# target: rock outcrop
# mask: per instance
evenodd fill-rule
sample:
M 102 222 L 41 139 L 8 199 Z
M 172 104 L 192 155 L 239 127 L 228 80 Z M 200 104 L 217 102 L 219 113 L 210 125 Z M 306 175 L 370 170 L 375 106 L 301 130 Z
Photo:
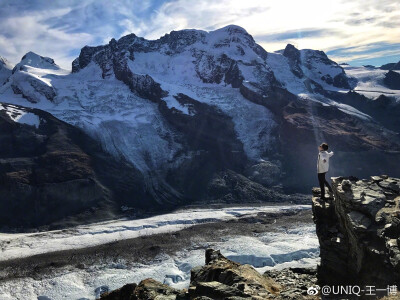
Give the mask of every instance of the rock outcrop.
M 320 244 L 320 252 L 321 262 L 317 269 L 318 281 L 320 285 L 356 285 L 363 286 L 372 285 L 378 288 L 385 288 L 389 285 L 400 285 L 400 210 L 399 206 L 400 196 L 400 179 L 383 175 L 360 180 L 353 177 L 347 178 L 339 177 L 333 178 L 334 199 L 327 202 L 322 202 L 319 197 L 319 189 L 314 189 L 312 202 L 313 216 Z
M 47 112 L 14 105 L 0 104 L 0 227 L 15 229 L 24 229 L 43 226 L 63 227 L 79 223 L 114 217 L 120 213 L 120 205 L 140 207 L 140 202 L 153 208 L 154 205 L 142 189 L 143 179 L 137 170 L 123 160 L 117 160 L 103 150 L 99 144 L 81 130 L 59 120 Z M 137 199 L 131 195 L 138 195 Z
M 10 63 L 4 58 L 0 56 L 0 86 L 1 86 L 6 82 L 8 78 L 11 74 L 12 67 Z
M 250 299 L 254 300 L 269 299 L 315 299 L 315 296 L 307 295 L 307 288 L 316 282 L 315 274 L 317 270 L 310 268 L 290 268 L 279 271 L 274 270 L 268 271 L 263 275 L 249 265 L 242 265 L 226 258 L 218 251 L 211 249 L 207 249 L 206 254 L 205 265 L 193 268 L 191 271 L 191 277 L 189 289 L 178 290 L 151 279 L 142 280 L 139 284 L 128 284 L 117 290 L 102 295 L 101 300 L 150 300 L 154 299 L 189 300 L 239 300 Z

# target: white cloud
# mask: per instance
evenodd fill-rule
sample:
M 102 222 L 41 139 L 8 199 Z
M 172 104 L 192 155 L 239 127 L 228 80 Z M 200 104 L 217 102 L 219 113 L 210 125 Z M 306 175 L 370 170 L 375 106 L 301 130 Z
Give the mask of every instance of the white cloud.
M 359 47 L 367 47 L 371 44 L 382 43 L 400 43 L 400 27 L 396 26 L 400 9 L 400 2 L 393 0 L 375 1 L 371 0 L 363 1 L 347 1 L 335 0 L 331 1 L 309 0 L 298 1 L 286 0 L 253 1 L 231 0 L 213 1 L 209 0 L 192 2 L 188 5 L 188 1 L 176 0 L 164 4 L 152 18 L 144 26 L 140 25 L 140 30 L 145 37 L 154 39 L 172 30 L 187 28 L 195 28 L 209 30 L 218 28 L 233 23 L 243 27 L 256 38 L 263 35 L 307 30 L 311 28 L 326 30 L 326 34 L 313 35 L 298 39 L 293 39 L 259 42 L 267 51 L 274 51 L 284 48 L 288 42 L 300 48 L 319 49 L 325 51 L 333 50 L 338 48 Z M 336 56 L 340 60 L 347 59 L 351 56 Z M 382 56 L 384 52 L 377 52 L 375 57 Z M 367 57 L 374 58 L 373 54 L 369 53 Z
M 322 34 L 308 35 L 300 39 L 294 38 L 258 41 L 268 52 L 282 49 L 289 42 L 301 48 L 312 48 L 326 51 L 342 48 L 356 47 L 348 52 L 358 52 L 362 49 L 368 50 L 369 45 L 380 43 L 400 43 L 400 29 L 398 17 L 400 10 L 400 3 L 396 0 L 358 0 L 354 1 L 334 0 L 330 1 L 310 0 L 297 1 L 289 0 L 222 0 L 218 1 L 204 0 L 200 1 L 172 0 L 161 2 L 154 0 L 93 0 L 53 2 L 40 0 L 32 2 L 4 0 L 0 5 L 0 54 L 15 63 L 28 51 L 33 51 L 39 54 L 52 57 L 63 67 L 70 68 L 71 62 L 83 46 L 107 43 L 112 37 L 118 38 L 131 32 L 149 39 L 155 39 L 173 30 L 192 28 L 211 30 L 230 24 L 236 24 L 243 27 L 256 38 L 260 36 L 313 29 L 320 30 Z M 350 55 L 337 54 L 335 58 L 340 60 L 367 54 L 354 53 Z M 376 55 L 382 55 L 384 51 L 378 51 Z M 368 53 L 369 58 L 375 54 Z
M 1 30 L 0 39 L 0 43 L 1 55 L 5 57 L 13 63 L 17 63 L 26 52 L 33 51 L 43 56 L 51 56 L 61 65 L 68 68 L 71 63 L 71 57 L 68 57 L 69 49 L 71 49 L 71 45 L 81 45 L 86 42 L 92 40 L 91 34 L 85 33 L 77 33 L 69 34 L 60 29 L 52 28 L 44 23 L 45 17 L 40 13 L 18 16 L 12 16 L 4 18 L 0 18 L 0 26 Z M 58 10 L 50 10 L 46 11 L 46 17 L 56 17 L 64 14 L 68 11 L 64 9 Z

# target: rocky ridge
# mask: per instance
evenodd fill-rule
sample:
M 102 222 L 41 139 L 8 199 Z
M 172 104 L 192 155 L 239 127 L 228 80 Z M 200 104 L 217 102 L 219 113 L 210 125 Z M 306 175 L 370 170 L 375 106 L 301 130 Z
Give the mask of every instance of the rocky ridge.
M 357 285 L 362 286 L 373 285 L 379 288 L 385 288 L 389 285 L 400 285 L 400 209 L 399 205 L 400 197 L 400 179 L 382 175 L 360 180 L 354 177 L 345 178 L 341 177 L 333 178 L 334 201 L 322 202 L 319 197 L 319 189 L 314 189 L 312 202 L 313 216 L 320 244 L 320 253 L 321 261 L 317 271 L 318 282 L 322 285 Z
M 191 29 L 172 32 L 156 40 L 147 40 L 132 34 L 111 41 L 105 45 L 83 47 L 72 65 L 72 73 L 59 67 L 53 59 L 30 52 L 12 69 L 1 59 L 0 73 L 4 75 L 4 83 L 0 87 L 0 102 L 44 110 L 61 120 L 81 129 L 101 144 L 102 149 L 140 173 L 141 180 L 131 198 L 139 198 L 145 193 L 148 206 L 156 210 L 161 207 L 214 202 L 241 202 L 245 199 L 258 202 L 280 199 L 275 192 L 294 193 L 306 193 L 314 182 L 316 145 L 323 141 L 335 145 L 335 170 L 362 177 L 373 172 L 387 173 L 400 156 L 400 146 L 398 114 L 399 108 L 395 89 L 375 99 L 353 90 L 357 80 L 348 74 L 346 68 L 329 59 L 323 51 L 297 48 L 289 44 L 282 51 L 266 52 L 246 30 L 238 26 L 231 25 L 209 32 Z M 136 210 L 137 201 L 123 204 Z M 399 170 L 394 170 L 394 176 L 400 176 Z M 375 78 L 379 75 L 374 73 L 368 77 Z

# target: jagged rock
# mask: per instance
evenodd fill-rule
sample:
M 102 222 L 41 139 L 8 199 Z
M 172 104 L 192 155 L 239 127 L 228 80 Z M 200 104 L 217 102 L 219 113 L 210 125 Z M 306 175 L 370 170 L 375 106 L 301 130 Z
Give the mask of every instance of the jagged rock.
M 349 89 L 351 88 L 348 77 L 347 77 L 345 73 L 344 72 L 337 75 L 333 78 L 333 86 L 341 88 Z
M 304 74 L 300 66 L 301 64 L 301 54 L 299 50 L 292 45 L 288 44 L 285 49 L 283 53 L 284 56 L 288 58 L 292 72 L 298 77 L 301 78 L 305 75 Z
M 105 294 L 100 298 L 107 300 L 133 299 L 138 300 L 164 299 L 185 300 L 183 299 L 206 300 L 210 299 L 217 300 L 236 300 L 251 299 L 255 300 L 270 299 L 274 299 L 279 296 L 279 293 L 282 289 L 282 285 L 278 283 L 267 275 L 262 275 L 250 265 L 242 265 L 226 258 L 218 251 L 211 249 L 207 249 L 206 254 L 206 265 L 202 267 L 192 268 L 190 285 L 189 289 L 180 291 L 163 284 L 152 279 L 146 279 L 142 281 L 136 286 L 132 284 L 110 293 Z
M 264 275 L 269 277 L 273 279 L 277 282 L 282 285 L 282 290 L 279 295 L 274 298 L 277 299 L 314 299 L 309 295 L 307 293 L 307 289 L 311 286 L 315 286 L 317 283 L 316 268 L 308 267 L 299 267 L 297 268 L 287 268 L 279 270 L 272 269 L 265 272 Z
M 39 103 L 44 96 L 48 101 L 53 101 L 56 95 L 56 93 L 53 87 L 34 77 L 21 72 L 22 73 L 14 74 L 13 81 L 11 87 L 14 93 L 22 95 L 24 98 L 33 103 Z
M 226 285 L 217 281 L 212 281 L 210 282 L 199 282 L 196 287 L 194 291 L 192 292 L 191 296 L 196 298 L 203 297 L 207 297 L 211 299 L 231 299 L 231 297 L 240 297 L 240 299 L 245 298 L 250 298 L 250 296 L 246 294 L 238 288 Z
M 275 86 L 262 87 L 258 84 L 251 82 L 243 82 L 240 87 L 240 93 L 247 99 L 255 103 L 262 105 L 266 107 L 279 116 L 282 114 L 282 109 L 291 101 L 296 100 L 296 96 L 291 93 L 285 89 Z
M 327 55 L 322 51 L 306 49 L 302 50 L 299 50 L 289 43 L 284 50 L 283 55 L 288 58 L 290 67 L 293 74 L 299 78 L 307 77 L 308 83 L 318 87 L 317 79 L 312 75 L 315 71 L 317 65 L 323 65 L 327 66 L 331 73 L 327 72 L 327 70 L 319 69 L 317 73 L 321 74 L 319 79 L 330 85 L 342 88 L 349 89 L 351 85 L 351 80 L 346 74 L 341 66 L 329 59 Z M 317 92 L 323 92 L 323 88 L 319 85 Z M 313 88 L 309 87 L 309 91 L 313 91 Z
M 307 294 L 307 289 L 311 286 L 317 284 L 316 272 L 316 268 L 303 267 L 293 268 L 288 268 L 280 270 L 273 269 L 266 272 L 262 275 L 249 265 L 242 265 L 226 258 L 218 251 L 211 249 L 207 249 L 205 256 L 205 265 L 193 268 L 191 272 L 191 279 L 189 289 L 179 290 L 174 289 L 152 279 L 145 279 L 139 285 L 129 284 L 115 291 L 104 294 L 100 300 L 149 300 L 153 299 L 166 300 L 170 299 L 179 300 L 239 300 L 286 299 L 294 300 L 301 299 L 317 299 Z
M 102 294 L 101 297 L 102 300 L 179 300 L 190 299 L 185 295 L 185 291 L 180 291 L 170 287 L 155 280 L 150 278 L 141 281 L 138 285 L 134 284 L 128 284 L 117 290 L 107 293 Z
M 119 289 L 109 292 L 102 294 L 101 299 L 104 300 L 136 300 L 137 298 L 134 294 L 134 292 L 137 286 L 137 284 L 133 283 L 131 284 L 127 284 L 122 287 Z
M 139 300 L 143 299 L 150 300 L 170 300 L 168 299 L 174 300 L 185 299 L 185 292 L 180 291 L 170 287 L 157 281 L 153 279 L 145 279 L 140 282 L 135 289 L 134 293 Z
M 10 63 L 5 58 L 1 57 L 0 58 L 0 86 L 2 86 L 8 79 L 12 72 L 12 67 Z
M 349 284 L 384 286 L 400 284 L 399 238 L 400 234 L 400 210 L 399 206 L 400 196 L 400 179 L 383 176 L 374 176 L 369 180 L 363 179 L 338 177 L 333 179 L 332 187 L 334 191 L 335 199 L 331 202 L 320 202 L 318 189 L 314 189 L 312 202 L 313 216 L 320 244 L 320 252 L 321 262 L 317 270 L 318 281 L 320 285 Z
M 269 297 L 269 295 L 278 294 L 282 287 L 269 277 L 264 277 L 251 266 L 249 265 L 241 265 L 226 258 L 217 251 L 210 249 L 206 250 L 206 265 L 199 269 L 193 269 L 191 273 L 191 286 L 196 288 L 191 290 L 191 295 L 197 296 L 202 296 L 213 297 L 213 295 L 220 295 L 229 291 L 235 294 L 230 294 L 230 296 L 251 297 L 255 299 L 264 299 Z M 215 284 L 206 286 L 202 285 L 205 282 L 209 282 L 214 281 L 221 283 L 222 285 Z M 214 286 L 218 290 L 211 291 L 210 286 Z M 224 288 L 224 284 L 232 288 L 229 289 Z M 228 294 L 224 294 L 225 298 Z M 217 299 L 225 299 L 221 297 Z M 215 292 L 217 294 L 211 294 Z

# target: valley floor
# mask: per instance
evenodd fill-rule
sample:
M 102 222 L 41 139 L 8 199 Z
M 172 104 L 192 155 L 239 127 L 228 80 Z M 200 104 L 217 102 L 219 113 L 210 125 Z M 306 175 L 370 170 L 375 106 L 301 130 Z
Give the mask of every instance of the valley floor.
M 94 299 L 103 291 L 116 289 L 127 283 L 137 282 L 150 277 L 178 288 L 187 288 L 190 278 L 190 269 L 195 266 L 204 264 L 204 249 L 209 248 L 220 249 L 222 254 L 235 261 L 252 265 L 261 272 L 272 269 L 280 269 L 293 266 L 315 266 L 319 260 L 319 246 L 312 217 L 311 205 L 295 205 L 268 205 L 199 209 L 187 209 L 172 213 L 139 220 L 120 220 L 76 227 L 72 229 L 47 232 L 23 234 L 0 234 L 0 299 L 38 299 L 42 300 L 73 299 Z

